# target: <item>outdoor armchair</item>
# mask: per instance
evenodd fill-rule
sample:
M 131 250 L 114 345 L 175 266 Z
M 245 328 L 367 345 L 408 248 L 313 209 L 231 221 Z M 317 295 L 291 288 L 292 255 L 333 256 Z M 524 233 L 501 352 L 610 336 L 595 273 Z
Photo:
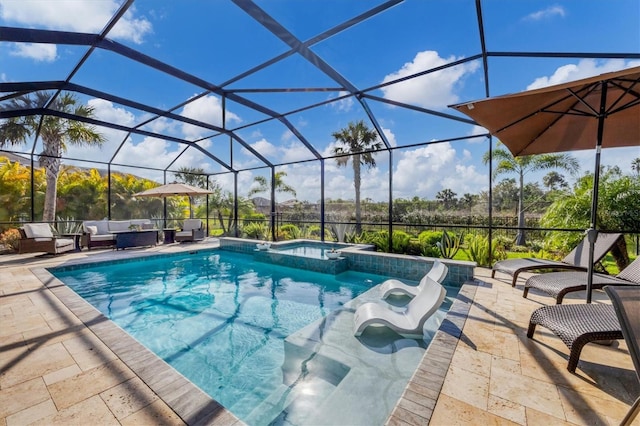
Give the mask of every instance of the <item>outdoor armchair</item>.
M 501 272 L 512 276 L 512 287 L 515 287 L 518 277 L 521 272 L 549 269 L 554 270 L 572 270 L 587 271 L 589 260 L 589 244 L 586 236 L 565 258 L 560 261 L 545 259 L 532 258 L 508 259 L 494 263 L 491 276 L 493 279 L 496 272 Z M 598 233 L 597 239 L 594 245 L 594 255 L 593 260 L 594 264 L 600 262 L 617 241 L 623 235 L 619 233 Z
M 202 226 L 202 219 L 186 219 L 181 230 L 176 232 L 174 239 L 177 242 L 194 241 L 203 240 L 205 235 L 204 234 L 204 230 Z
M 26 253 L 45 252 L 51 254 L 58 254 L 74 250 L 75 248 L 75 242 L 73 239 L 61 238 L 56 238 L 53 234 L 50 225 L 46 223 L 33 223 L 25 225 L 19 229 L 21 237 L 18 243 L 18 252 L 21 254 Z

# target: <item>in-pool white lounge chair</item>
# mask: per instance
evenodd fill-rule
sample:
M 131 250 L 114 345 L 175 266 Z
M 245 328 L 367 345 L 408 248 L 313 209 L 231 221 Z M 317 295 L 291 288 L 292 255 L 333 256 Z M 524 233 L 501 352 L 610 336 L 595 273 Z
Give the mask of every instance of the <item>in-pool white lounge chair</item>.
M 446 295 L 446 289 L 436 281 L 426 278 L 425 284 L 420 292 L 400 311 L 385 302 L 367 302 L 357 308 L 354 318 L 354 335 L 359 337 L 368 326 L 386 326 L 406 338 L 422 338 L 424 325 L 428 318 L 438 310 Z
M 448 272 L 448 268 L 445 264 L 438 260 L 436 260 L 428 273 L 423 277 L 418 285 L 409 285 L 397 279 L 390 279 L 383 282 L 380 288 L 381 297 L 385 299 L 393 294 L 415 297 L 426 284 L 428 278 L 441 284 Z

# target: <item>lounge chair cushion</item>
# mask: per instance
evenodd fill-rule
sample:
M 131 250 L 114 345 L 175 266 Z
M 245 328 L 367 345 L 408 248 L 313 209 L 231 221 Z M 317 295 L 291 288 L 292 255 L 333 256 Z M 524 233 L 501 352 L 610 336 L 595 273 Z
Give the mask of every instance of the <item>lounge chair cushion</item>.
M 59 238 L 55 240 L 55 245 L 57 250 L 60 251 L 60 249 L 69 247 L 73 248 L 75 247 L 75 243 L 73 239 L 61 238 Z M 61 251 L 65 251 L 67 250 L 63 250 Z
M 50 239 L 54 237 L 49 224 L 43 223 L 32 223 L 30 224 L 25 224 L 23 227 L 27 238 L 46 238 Z
M 188 231 L 200 229 L 202 228 L 202 223 L 201 219 L 186 219 L 183 224 L 182 231 Z

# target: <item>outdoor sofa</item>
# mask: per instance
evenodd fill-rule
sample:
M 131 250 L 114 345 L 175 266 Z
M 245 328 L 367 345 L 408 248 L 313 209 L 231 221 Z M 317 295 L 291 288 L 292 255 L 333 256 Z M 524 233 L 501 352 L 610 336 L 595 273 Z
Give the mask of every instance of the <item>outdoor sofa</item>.
M 82 236 L 82 246 L 86 246 L 90 250 L 96 247 L 114 247 L 116 243 L 116 238 L 114 232 L 128 231 L 135 227 L 140 227 L 140 229 L 154 229 L 153 223 L 148 219 L 114 220 L 104 220 L 91 220 L 83 221 L 82 226 L 83 235 Z

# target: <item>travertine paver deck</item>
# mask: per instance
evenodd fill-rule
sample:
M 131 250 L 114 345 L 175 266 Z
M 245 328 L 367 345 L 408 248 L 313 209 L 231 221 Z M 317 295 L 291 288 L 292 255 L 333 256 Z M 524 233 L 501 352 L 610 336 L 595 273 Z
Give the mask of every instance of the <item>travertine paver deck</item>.
M 429 347 L 422 366 L 437 363 L 435 369 L 419 368 L 388 423 L 393 424 L 477 425 L 482 424 L 558 425 L 563 424 L 594 425 L 610 425 L 619 424 L 640 390 L 624 340 L 616 341 L 610 346 L 591 344 L 584 347 L 576 375 L 567 371 L 568 348 L 548 330 L 538 326 L 533 339 L 527 339 L 526 334 L 531 312 L 544 304 L 554 304 L 554 300 L 541 294 L 530 294 L 529 299 L 522 298 L 523 280 L 513 289 L 506 278 L 491 279 L 489 270 L 476 268 L 476 284 L 466 283 L 457 310 L 461 315 L 452 313 L 454 323 L 468 308 L 468 318 L 461 324 L 444 324 L 435 346 Z M 585 294 L 581 292 L 570 295 L 564 303 L 584 303 Z M 598 290 L 594 295 L 594 303 L 609 303 L 608 297 Z M 441 368 L 452 348 L 455 349 L 444 375 Z M 640 424 L 639 418 L 634 424 Z
M 49 258 L 30 255 L 0 255 L 0 425 L 105 424 L 238 424 L 238 420 L 138 344 L 64 286 L 45 287 L 37 275 L 46 280 L 41 268 L 78 260 L 130 256 L 134 253 L 97 250 Z M 640 391 L 624 341 L 617 341 L 612 346 L 586 345 L 576 374 L 569 373 L 566 369 L 568 349 L 554 336 L 539 326 L 533 340 L 526 338 L 526 329 L 531 311 L 543 303 L 552 303 L 548 297 L 532 294 L 529 299 L 522 298 L 522 282 L 513 290 L 506 280 L 489 279 L 490 271 L 478 268 L 475 282 L 466 284 L 389 420 L 388 424 L 531 424 L 618 424 Z M 190 245 L 172 245 L 136 250 L 135 254 L 190 249 Z M 584 295 L 577 293 L 565 303 L 581 303 Z M 596 291 L 596 303 L 607 303 L 604 294 Z

